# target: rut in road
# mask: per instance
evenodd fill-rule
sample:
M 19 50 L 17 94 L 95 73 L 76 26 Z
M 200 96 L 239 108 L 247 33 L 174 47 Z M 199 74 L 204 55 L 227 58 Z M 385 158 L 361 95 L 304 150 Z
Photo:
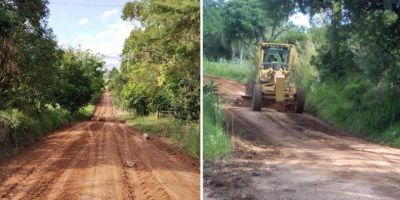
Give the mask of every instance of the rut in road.
M 273 109 L 265 108 L 260 112 L 254 112 L 248 107 L 241 106 L 246 104 L 241 102 L 238 106 L 224 106 L 225 117 L 228 121 L 234 144 L 234 151 L 232 156 L 224 160 L 205 164 L 205 179 L 206 199 L 302 199 L 306 200 L 333 199 L 358 199 L 362 200 L 375 199 L 379 200 L 400 199 L 400 150 L 372 143 L 355 137 L 335 128 L 319 119 L 307 114 L 299 114 L 288 112 L 279 112 Z M 244 91 L 244 86 L 239 83 L 220 79 L 214 79 L 221 89 L 222 98 L 239 98 Z M 242 91 L 237 93 L 238 88 Z
M 102 97 L 97 106 L 92 121 L 85 121 L 55 132 L 36 145 L 0 163 L 0 199 L 200 199 L 200 194 L 198 161 L 192 159 L 175 148 L 155 139 L 149 140 L 144 140 L 140 133 L 120 122 L 116 116 L 113 108 L 110 94 L 106 92 Z

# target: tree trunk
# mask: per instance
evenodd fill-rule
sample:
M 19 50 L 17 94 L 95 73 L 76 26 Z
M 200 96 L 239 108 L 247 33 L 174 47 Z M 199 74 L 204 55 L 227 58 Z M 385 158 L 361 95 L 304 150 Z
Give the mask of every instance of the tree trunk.
M 256 29 L 255 33 L 256 37 L 257 44 L 258 43 L 266 41 L 265 40 L 263 33 L 264 32 L 259 29 Z
M 240 64 L 242 64 L 243 60 L 243 56 L 244 50 L 243 43 L 240 50 Z
M 271 42 L 272 38 L 273 38 L 276 27 L 277 26 L 275 22 L 274 24 L 271 32 L 270 41 L 268 42 Z
M 18 140 L 17 135 L 16 128 L 14 128 L 14 139 L 16 150 L 17 152 L 18 150 Z
M 231 44 L 231 52 L 232 50 L 231 58 L 231 62 L 234 63 L 235 53 L 235 46 L 233 42 Z

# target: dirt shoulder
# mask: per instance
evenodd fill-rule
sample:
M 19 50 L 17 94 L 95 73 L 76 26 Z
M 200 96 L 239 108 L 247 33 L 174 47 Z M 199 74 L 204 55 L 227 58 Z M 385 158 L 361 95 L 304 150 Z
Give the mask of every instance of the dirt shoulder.
M 372 143 L 352 136 L 333 127 L 319 119 L 307 114 L 302 114 L 279 112 L 273 109 L 264 108 L 261 112 L 253 112 L 248 107 L 225 105 L 225 117 L 229 123 L 230 131 L 234 145 L 234 153 L 226 159 L 214 162 L 206 163 L 204 172 L 206 193 L 205 199 L 333 199 L 397 199 L 400 195 L 400 150 Z M 241 95 L 244 91 L 244 86 L 240 87 L 241 91 L 230 92 L 240 83 L 218 79 L 213 79 L 218 83 L 223 97 L 235 98 L 235 94 Z

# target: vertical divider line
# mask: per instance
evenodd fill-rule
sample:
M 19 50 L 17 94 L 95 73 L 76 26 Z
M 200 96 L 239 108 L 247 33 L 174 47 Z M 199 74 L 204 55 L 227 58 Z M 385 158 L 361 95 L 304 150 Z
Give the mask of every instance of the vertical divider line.
M 203 54 L 203 0 L 199 0 L 200 6 L 200 119 L 200 169 L 200 199 L 203 199 L 203 166 L 204 162 L 203 155 L 203 147 L 204 149 L 203 140 L 203 104 Z

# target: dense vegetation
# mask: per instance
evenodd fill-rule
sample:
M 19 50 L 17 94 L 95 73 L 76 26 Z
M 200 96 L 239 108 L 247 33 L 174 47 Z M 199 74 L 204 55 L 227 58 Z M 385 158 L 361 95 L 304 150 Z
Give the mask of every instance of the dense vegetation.
M 226 61 L 215 62 L 207 60 L 204 60 L 203 65 L 203 70 L 204 74 L 212 76 L 222 77 L 227 79 L 239 81 L 243 83 L 246 83 L 250 81 L 250 79 L 253 79 L 255 71 L 254 64 L 246 62 L 241 63 L 243 64 L 237 63 L 230 63 Z
M 204 49 L 207 60 L 229 59 L 233 63 L 240 59 L 254 61 L 256 57 L 256 41 L 283 42 L 296 43 L 297 55 L 297 61 L 295 74 L 292 81 L 307 88 L 306 109 L 339 127 L 365 137 L 390 144 L 400 146 L 400 71 L 400 53 L 399 48 L 400 42 L 400 3 L 396 1 L 380 1 L 364 0 L 360 1 L 346 0 L 314 0 L 308 1 L 296 0 L 286 1 L 264 0 L 254 0 L 250 1 L 238 0 L 222 1 L 206 0 L 204 11 L 205 16 L 204 27 Z M 301 12 L 311 16 L 313 28 L 296 27 L 287 20 L 295 12 Z M 279 36 L 273 37 L 265 32 L 278 29 Z M 257 36 L 260 27 L 265 31 L 264 38 Z M 235 15 L 229 15 L 230 10 L 236 6 L 243 9 L 234 9 Z M 277 9 L 263 9 L 265 5 L 274 6 Z M 221 70 L 213 69 L 208 69 L 210 74 Z M 234 42 L 230 39 L 232 32 L 236 36 Z M 216 63 L 212 62 L 211 65 L 222 65 L 225 63 Z M 258 15 L 265 19 L 260 21 Z M 253 4 L 258 6 L 248 6 Z
M 91 103 L 101 94 L 103 86 L 103 73 L 102 68 L 104 64 L 100 57 L 88 51 L 75 50 L 71 49 L 64 50 L 57 46 L 57 43 L 51 29 L 47 26 L 47 19 L 49 12 L 46 1 L 42 0 L 22 1 L 14 1 L 0 0 L 0 124 L 0 128 L 9 131 L 0 131 L 0 147 L 11 146 L 17 147 L 26 144 L 63 124 L 90 116 L 93 106 L 85 107 Z
M 140 22 L 144 28 L 133 30 L 130 35 L 125 41 L 120 69 L 113 69 L 109 74 L 109 85 L 114 98 L 114 103 L 136 115 L 136 117 L 151 115 L 157 113 L 164 115 L 170 115 L 179 120 L 197 124 L 200 116 L 200 6 L 198 0 L 146 0 L 126 3 L 121 17 L 126 20 L 135 20 Z M 199 133 L 195 133 L 197 140 L 197 157 L 200 153 L 199 142 Z
M 400 5 L 398 1 L 331 1 L 325 2 L 311 1 L 310 4 L 303 4 L 300 9 L 313 15 L 316 10 L 323 8 L 328 20 L 325 25 L 326 29 L 325 40 L 317 49 L 317 55 L 310 61 L 316 68 L 319 74 L 319 80 L 310 86 L 308 109 L 340 127 L 358 134 L 394 145 L 400 146 L 400 98 L 400 61 L 399 43 L 400 33 Z
M 225 135 L 225 129 L 222 110 L 220 106 L 219 99 L 218 89 L 214 82 L 209 82 L 203 86 L 203 114 L 203 134 L 203 146 L 204 159 L 207 160 L 216 159 L 228 154 L 231 150 L 232 146 L 231 147 L 230 139 L 226 133 Z
M 234 61 L 238 59 L 241 61 L 246 58 L 250 58 L 256 60 L 256 56 L 257 49 L 256 42 L 267 41 L 274 41 L 284 33 L 299 28 L 287 21 L 289 17 L 294 11 L 290 9 L 293 5 L 293 2 L 289 1 L 265 0 L 252 0 L 248 1 L 240 0 L 231 0 L 227 1 L 219 0 L 204 0 L 204 53 L 206 58 L 211 59 L 219 59 L 222 57 Z

